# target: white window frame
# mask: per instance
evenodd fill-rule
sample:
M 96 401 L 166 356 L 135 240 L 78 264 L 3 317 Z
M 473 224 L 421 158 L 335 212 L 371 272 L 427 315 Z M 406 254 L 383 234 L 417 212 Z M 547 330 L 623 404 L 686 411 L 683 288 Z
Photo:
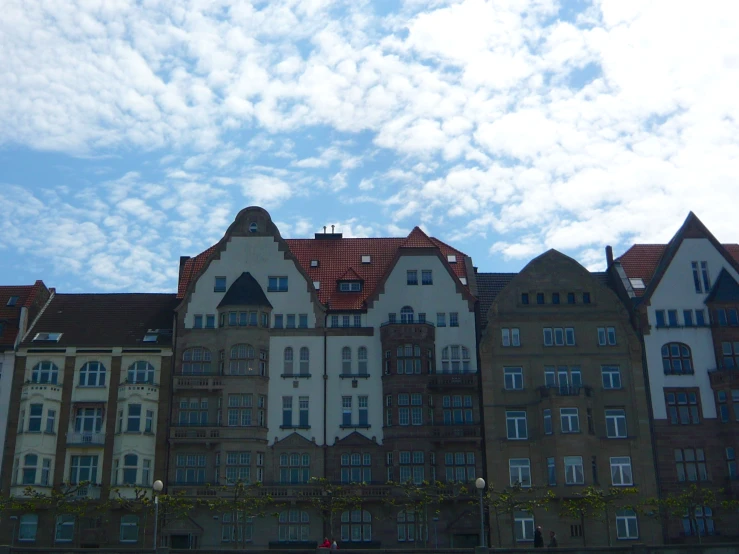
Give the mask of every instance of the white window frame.
M 617 540 L 633 540 L 639 538 L 638 521 L 636 513 L 632 510 L 618 510 L 616 513 Z M 628 524 L 633 523 L 633 528 Z
M 523 373 L 523 367 L 504 367 L 504 386 L 505 390 L 524 390 Z
M 619 390 L 623 388 L 623 384 L 619 366 L 603 365 L 601 368 L 602 383 L 605 390 Z M 614 381 L 614 375 L 618 375 L 618 386 L 615 386 Z
M 631 462 L 631 458 L 627 456 L 621 457 L 610 457 L 610 466 L 612 485 L 615 486 L 633 486 L 633 470 Z
M 514 512 L 514 522 L 516 542 L 533 542 L 535 525 L 533 514 L 526 512 Z
M 519 410 L 510 410 L 506 412 L 506 427 L 508 440 L 528 440 L 527 417 L 527 412 Z M 513 422 L 515 431 L 511 437 L 511 432 L 510 423 Z M 521 421 L 523 421 L 523 428 L 521 428 Z
M 565 434 L 578 433 L 580 432 L 579 417 L 579 412 L 578 408 L 564 407 L 560 409 L 561 432 Z
M 628 429 L 626 415 L 626 411 L 623 409 L 612 409 L 605 409 L 605 416 L 607 438 L 626 438 L 628 435 Z
M 119 537 L 121 543 L 134 543 L 138 542 L 139 524 L 139 516 L 132 514 L 126 514 L 121 516 L 120 524 Z M 126 536 L 127 532 L 133 530 L 134 536 L 130 538 Z
M 532 485 L 530 458 L 509 458 L 509 481 L 511 488 L 518 482 L 522 488 L 530 488 Z
M 584 477 L 583 456 L 564 456 L 565 480 L 565 484 L 570 485 L 583 485 L 585 482 Z

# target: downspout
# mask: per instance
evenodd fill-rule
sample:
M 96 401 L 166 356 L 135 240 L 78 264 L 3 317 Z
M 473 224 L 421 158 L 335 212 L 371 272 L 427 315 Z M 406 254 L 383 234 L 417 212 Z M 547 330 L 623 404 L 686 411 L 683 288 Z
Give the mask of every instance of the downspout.
M 327 328 L 328 314 L 326 310 L 324 314 L 323 345 L 323 396 L 324 400 L 323 407 L 323 448 L 324 452 L 323 471 L 323 477 L 327 479 L 327 466 L 326 462 L 327 456 L 327 386 L 328 382 L 327 363 Z

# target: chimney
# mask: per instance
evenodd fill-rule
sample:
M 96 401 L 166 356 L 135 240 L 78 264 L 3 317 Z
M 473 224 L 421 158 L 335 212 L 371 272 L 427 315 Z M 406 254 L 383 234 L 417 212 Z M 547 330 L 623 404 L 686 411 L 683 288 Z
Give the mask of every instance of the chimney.
M 612 246 L 608 245 L 605 248 L 606 255 L 607 261 L 607 267 L 611 267 L 612 266 L 614 262 Z
M 335 225 L 331 225 L 332 230 L 332 234 L 334 234 Z

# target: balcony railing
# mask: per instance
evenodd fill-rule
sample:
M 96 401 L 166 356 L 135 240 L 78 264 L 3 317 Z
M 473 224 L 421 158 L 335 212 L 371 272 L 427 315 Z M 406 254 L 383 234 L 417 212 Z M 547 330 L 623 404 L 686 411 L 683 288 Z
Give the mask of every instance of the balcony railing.
M 69 432 L 67 435 L 67 445 L 87 445 L 102 446 L 105 442 L 105 433 L 99 432 Z
M 185 389 L 189 389 L 206 390 L 210 391 L 224 389 L 224 384 L 222 376 L 194 375 L 189 375 L 187 376 L 175 376 L 174 381 L 174 390 Z
M 381 324 L 381 328 L 390 325 L 427 325 L 431 327 L 435 327 L 433 323 L 426 321 L 421 322 L 416 319 L 411 319 L 409 320 L 407 319 L 402 321 L 398 320 L 392 321 L 387 321 Z
M 101 486 L 92 484 L 82 485 L 69 484 L 62 487 L 62 492 L 70 498 L 73 499 L 87 499 L 98 500 L 101 496 Z
M 446 388 L 450 387 L 461 388 L 471 388 L 477 386 L 477 372 L 468 372 L 466 373 L 458 373 L 454 374 L 450 373 L 437 373 L 436 376 L 430 378 L 428 382 L 428 388 Z
M 739 382 L 739 368 L 733 367 L 729 368 L 721 365 L 708 371 L 710 382 L 712 386 L 719 385 L 725 385 L 734 384 Z

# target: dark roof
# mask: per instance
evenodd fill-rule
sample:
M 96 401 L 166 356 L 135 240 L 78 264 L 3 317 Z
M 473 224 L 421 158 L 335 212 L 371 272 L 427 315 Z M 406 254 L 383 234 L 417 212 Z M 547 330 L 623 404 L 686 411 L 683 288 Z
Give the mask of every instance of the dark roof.
M 12 349 L 14 345 L 20 329 L 20 323 L 21 309 L 30 307 L 41 290 L 46 288 L 43 281 L 38 280 L 34 285 L 20 286 L 0 286 L 0 350 Z M 7 306 L 11 297 L 18 297 L 13 306 Z
M 244 305 L 272 307 L 263 290 L 255 278 L 248 272 L 244 272 L 235 280 L 222 299 L 217 308 L 225 306 L 240 306 Z
M 724 267 L 722 268 L 711 291 L 705 301 L 707 304 L 713 302 L 725 303 L 726 302 L 739 302 L 739 284 Z
M 135 293 L 131 294 L 56 294 L 21 345 L 25 347 L 51 347 L 55 346 L 96 347 L 145 347 L 170 346 L 172 342 L 172 334 L 174 309 L 177 304 L 176 294 L 156 294 Z M 37 333 L 63 333 L 59 341 L 32 341 Z M 148 330 L 161 329 L 166 333 L 159 334 L 156 341 L 143 342 Z
M 481 328 L 485 328 L 487 324 L 487 320 L 488 312 L 493 302 L 497 296 L 511 281 L 518 273 L 478 273 L 476 276 L 480 313 L 480 318 Z

